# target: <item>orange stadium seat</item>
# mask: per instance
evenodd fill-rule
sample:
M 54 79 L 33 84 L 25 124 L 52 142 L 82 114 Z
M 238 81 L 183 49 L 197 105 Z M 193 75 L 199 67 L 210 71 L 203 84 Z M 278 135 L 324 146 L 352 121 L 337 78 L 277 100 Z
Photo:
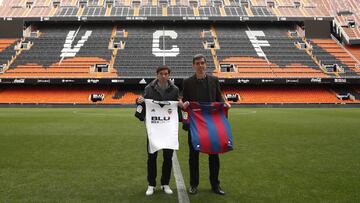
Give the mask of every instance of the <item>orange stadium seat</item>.
M 236 103 L 243 104 L 248 104 L 252 103 L 256 104 L 260 104 L 283 103 L 337 103 L 344 102 L 338 99 L 337 98 L 335 92 L 325 87 L 293 87 L 290 86 L 286 87 L 250 87 L 228 88 L 224 90 L 224 94 L 235 93 L 240 94 L 241 100 Z M 345 102 L 351 103 L 354 101 L 345 101 Z
M 347 45 L 346 48 L 348 50 L 353 54 L 353 57 L 354 55 L 357 59 L 358 60 L 360 61 L 360 47 L 359 45 L 355 45 L 351 46 Z
M 96 103 L 111 104 L 119 104 L 120 102 L 112 98 L 114 90 L 115 89 L 106 87 L 105 88 L 75 87 L 68 88 L 56 87 L 51 88 L 43 87 L 20 87 L 18 88 L 3 88 L 0 92 L 0 103 L 20 103 L 25 104 L 27 103 L 32 104 L 36 103 L 41 104 L 51 103 L 66 104 L 89 104 L 94 103 L 89 100 L 89 96 L 92 94 L 105 94 L 105 100 Z
M 130 90 L 126 91 L 122 97 L 118 99 L 112 98 L 115 95 L 116 89 L 107 87 L 101 88 L 64 88 L 28 87 L 26 88 L 3 88 L 0 92 L 0 103 L 5 103 L 40 104 L 52 103 L 65 104 L 92 104 L 88 97 L 92 94 L 104 94 L 105 98 L 104 101 L 97 102 L 97 104 L 134 104 L 137 97 L 141 95 Z M 355 101 L 348 100 L 344 101 L 340 100 L 336 97 L 336 93 L 327 87 L 260 87 L 228 87 L 224 88 L 224 94 L 231 94 L 235 93 L 239 94 L 241 99 L 237 104 L 260 104 L 283 103 L 352 103 Z M 360 89 L 356 89 L 358 93 L 360 93 Z
M 359 71 L 355 68 L 358 63 L 346 52 L 345 48 L 340 47 L 333 39 L 312 39 L 311 41 L 315 47 L 314 48 L 313 52 L 315 56 L 316 56 L 321 60 L 326 63 L 337 63 L 343 67 L 347 73 L 349 73 L 353 75 Z M 334 58 L 332 58 L 328 56 L 332 56 Z
M 0 52 L 1 52 L 5 49 L 12 45 L 13 44 L 18 40 L 14 39 L 0 39 Z
M 22 87 L 0 88 L 0 103 L 23 104 L 45 104 L 49 103 L 60 104 L 95 104 L 88 99 L 91 94 L 105 94 L 105 100 L 96 102 L 96 104 L 135 104 L 136 97 L 140 97 L 141 93 L 132 91 L 125 91 L 124 89 L 124 93 L 119 99 L 113 98 L 118 90 L 114 87 L 79 87 L 75 87 L 66 88 L 62 87 Z

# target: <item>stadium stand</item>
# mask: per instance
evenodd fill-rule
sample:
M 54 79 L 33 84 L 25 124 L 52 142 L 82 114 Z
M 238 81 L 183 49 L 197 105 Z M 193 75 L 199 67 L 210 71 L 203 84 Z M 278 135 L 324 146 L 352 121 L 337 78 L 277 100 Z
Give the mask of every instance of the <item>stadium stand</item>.
M 93 94 L 102 94 L 105 96 L 103 101 L 96 102 L 96 104 L 134 104 L 137 97 L 143 92 L 134 90 L 128 91 L 122 90 L 118 90 L 118 88 L 112 87 L 84 87 L 72 86 L 71 88 L 61 87 L 32 87 L 26 86 L 24 87 L 4 87 L 0 88 L 0 104 L 8 103 L 11 104 L 95 104 L 88 98 Z
M 345 48 L 350 52 L 351 52 L 352 55 L 356 57 L 356 59 L 360 61 L 360 46 L 353 45 L 353 46 L 346 45 Z
M 128 0 L 98 1 L 88 0 L 90 1 L 64 0 L 60 1 L 59 5 L 54 1 L 41 0 L 35 1 L 19 1 L 5 0 L 2 6 L 10 8 L 10 12 L 5 15 L 15 17 L 15 16 L 32 17 L 40 15 L 45 16 L 53 16 L 54 14 L 52 7 L 58 6 L 62 7 L 57 10 L 55 16 L 64 16 L 68 17 L 75 16 L 160 16 L 220 16 L 224 17 L 229 16 L 246 16 L 253 17 L 284 16 L 299 16 L 308 17 L 314 14 L 324 16 L 328 16 L 327 9 L 322 8 L 321 3 L 317 4 L 312 4 L 301 1 L 297 4 L 292 1 L 263 1 L 259 0 L 255 1 L 240 1 L 236 0 L 212 1 L 178 1 L 174 0 L 160 3 L 160 1 L 132 1 Z
M 141 95 L 142 95 L 142 91 L 141 94 L 139 91 L 135 92 L 137 91 L 126 91 L 122 97 L 120 98 L 119 98 L 118 102 L 124 104 L 134 104 L 136 99 L 137 98 Z
M 289 86 L 285 87 L 247 87 L 229 88 L 225 88 L 224 91 L 225 94 L 231 94 L 235 93 L 239 94 L 241 99 L 236 103 L 243 104 L 256 104 L 265 103 L 269 104 L 284 103 L 352 103 L 357 102 L 352 100 L 341 100 L 336 97 L 336 92 L 327 87 L 304 87 Z
M 359 92 L 358 92 L 352 87 L 348 86 L 344 87 L 335 86 L 333 87 L 332 88 L 334 92 L 335 92 L 338 99 L 345 100 L 350 100 L 354 101 L 356 100 L 360 100 L 360 96 Z
M 210 50 L 205 50 L 204 48 L 203 41 L 200 35 L 203 29 L 193 26 L 186 26 L 188 27 L 169 25 L 164 26 L 144 25 L 140 26 L 132 25 L 124 25 L 118 29 L 123 29 L 128 33 L 127 37 L 123 39 L 125 41 L 125 45 L 124 49 L 119 49 L 115 61 L 114 66 L 120 77 L 145 77 L 149 75 L 149 73 L 155 73 L 156 68 L 160 65 L 165 64 L 169 65 L 172 69 L 172 75 L 175 77 L 179 77 L 183 78 L 194 73 L 191 67 L 191 57 L 197 53 L 203 53 L 207 58 L 209 63 L 210 73 L 214 67 L 213 61 Z M 166 50 L 165 52 L 161 50 Z
M 234 64 L 237 68 L 237 76 L 254 77 L 258 76 L 263 77 L 284 77 L 288 76 L 299 77 L 327 77 L 319 67 L 307 53 L 303 50 L 298 49 L 294 44 L 302 39 L 298 38 L 289 39 L 288 31 L 292 27 L 286 26 L 269 26 L 263 25 L 259 26 L 249 25 L 244 25 L 246 26 L 236 28 L 221 26 L 217 27 L 216 31 L 218 35 L 219 44 L 220 48 L 216 50 L 216 54 L 221 64 Z
M 59 9 L 54 15 L 57 17 L 66 17 L 77 16 L 77 14 L 79 10 L 79 8 L 75 7 L 63 7 Z
M 18 40 L 14 39 L 3 39 L 5 40 L 0 40 L 0 65 L 7 66 L 9 65 L 12 60 L 16 55 L 16 51 L 14 50 L 14 46 L 17 44 Z
M 166 64 L 172 68 L 172 76 L 181 87 L 181 80 L 193 74 L 190 58 L 199 53 L 205 55 L 208 61 L 208 73 L 219 77 L 227 93 L 237 93 L 242 97 L 238 104 L 317 103 L 359 103 L 360 54 L 359 47 L 354 44 L 360 44 L 360 4 L 355 0 L 341 0 L 337 1 L 321 0 L 198 0 L 141 0 L 1 0 L 0 5 L 0 16 L 2 21 L 24 20 L 23 37 L 3 38 L 0 31 L 0 103 L 42 103 L 89 104 L 94 103 L 88 99 L 90 94 L 104 94 L 106 99 L 98 104 L 133 104 L 136 97 L 142 93 L 138 91 L 138 84 L 144 85 L 154 77 L 155 70 L 159 65 Z M 332 32 L 325 38 L 307 36 L 307 31 L 315 28 L 307 26 L 306 21 L 321 22 L 330 26 Z M 50 83 L 50 79 L 60 84 L 71 83 L 75 85 L 65 87 L 54 84 L 47 86 L 39 83 Z M 126 85 L 136 85 L 133 89 Z M 34 82 L 35 86 L 27 85 Z
M 111 10 L 110 16 L 131 16 L 133 12 L 133 9 L 132 9 L 128 7 L 113 7 Z
M 328 8 L 331 12 L 335 18 L 334 19 L 334 23 L 336 26 L 336 31 L 338 31 L 338 34 L 342 35 L 349 44 L 353 43 L 352 41 L 360 39 L 360 28 L 359 24 L 360 20 L 358 14 L 360 10 L 359 3 L 355 0 L 349 0 L 331 1 L 331 3 L 325 0 L 322 0 L 322 2 L 327 4 Z M 359 44 L 358 42 L 355 44 Z
M 96 102 L 96 104 L 134 104 L 137 97 L 142 94 L 142 91 L 136 90 L 122 90 L 112 87 L 75 87 L 70 88 L 62 87 L 4 87 L 0 89 L 0 103 L 21 104 L 95 104 L 89 98 L 91 94 L 103 94 L 105 97 L 103 101 Z M 240 100 L 235 104 L 268 104 L 291 103 L 315 103 L 319 104 L 336 103 L 355 103 L 360 101 L 360 91 L 353 88 L 349 88 L 345 90 L 341 88 L 317 87 L 305 87 L 293 86 L 281 87 L 275 86 L 264 87 L 255 86 L 251 87 L 224 87 L 224 94 L 233 94 L 235 93 L 240 95 Z M 351 95 L 347 98 L 343 98 L 337 96 L 341 95 L 347 95 Z
M 32 45 L 29 50 L 23 50 L 16 60 L 5 73 L 3 77 L 55 77 L 87 77 L 92 76 L 96 73 L 93 69 L 95 64 L 109 64 L 112 56 L 112 50 L 108 49 L 109 42 L 111 35 L 111 26 L 95 26 L 95 27 L 84 25 L 64 25 L 57 25 L 40 27 L 41 34 L 39 38 L 26 38 Z M 116 75 L 116 72 L 111 68 L 109 74 L 101 73 L 101 77 L 112 77 Z
M 145 1 L 113 0 L 109 1 L 99 0 L 80 1 L 76 0 L 49 1 L 49 0 L 26 1 L 16 0 L 4 0 L 0 9 L 0 15 L 7 17 L 50 17 L 54 16 L 59 17 L 83 17 L 130 16 L 153 16 L 157 17 L 180 16 L 221 17 L 231 17 L 235 16 L 242 17 L 279 17 L 284 19 L 294 17 L 302 17 L 306 18 L 317 17 L 335 17 L 335 22 L 341 28 L 341 32 L 347 35 L 350 40 L 355 39 L 359 39 L 359 26 L 357 26 L 359 19 L 355 14 L 360 10 L 355 0 L 343 0 L 339 1 L 319 0 L 300 0 L 296 1 L 290 0 L 278 0 L 274 1 L 256 0 L 249 0 L 243 1 L 235 0 L 213 1 L 178 1 L 174 0 L 168 1 Z M 347 29 L 349 23 L 354 26 L 350 26 L 351 29 Z M 355 32 L 355 36 L 350 35 Z
M 336 64 L 339 66 L 339 70 L 333 71 L 336 72 L 341 76 L 355 76 L 358 74 L 354 70 L 357 63 L 354 59 L 351 58 L 346 51 L 341 48 L 334 40 L 330 39 L 313 39 L 311 41 L 313 45 L 313 52 L 314 56 L 316 56 L 320 62 L 320 63 L 329 65 Z
M 98 8 L 108 6 L 115 7 L 133 7 L 137 6 L 141 7 L 154 8 L 164 6 L 181 7 L 206 8 L 205 10 L 212 9 L 211 6 L 215 9 L 220 9 L 225 6 L 232 6 L 243 7 L 247 11 L 244 13 L 251 15 L 267 15 L 273 10 L 276 15 L 290 16 L 297 15 L 302 16 L 325 15 L 329 14 L 325 12 L 337 12 L 343 8 L 349 9 L 352 11 L 356 11 L 360 8 L 357 5 L 355 0 L 343 0 L 330 3 L 328 0 L 315 0 L 311 1 L 307 0 L 300 0 L 296 1 L 288 0 L 278 0 L 274 1 L 256 0 L 243 1 L 237 0 L 213 1 L 194 1 L 189 3 L 189 1 L 178 1 L 174 0 L 159 4 L 160 1 L 145 1 L 135 2 L 127 0 L 111 0 L 113 1 L 95 0 L 84 1 L 72 0 L 51 1 L 47 0 L 28 1 L 14 0 L 4 0 L 2 6 L 11 8 L 31 9 L 39 7 L 50 7 L 56 5 L 63 7 L 89 7 Z

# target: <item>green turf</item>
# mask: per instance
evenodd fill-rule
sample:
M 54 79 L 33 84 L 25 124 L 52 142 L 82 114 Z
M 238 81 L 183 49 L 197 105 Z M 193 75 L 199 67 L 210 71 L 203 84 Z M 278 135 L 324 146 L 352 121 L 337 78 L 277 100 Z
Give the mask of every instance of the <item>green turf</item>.
M 155 202 L 177 202 L 177 192 L 173 195 L 166 195 L 159 191 L 150 197 L 145 197 L 144 193 L 147 185 L 146 178 L 146 141 L 144 125 L 133 116 L 134 109 L 24 109 L 2 108 L 0 112 L 0 202 Z M 202 154 L 200 162 L 201 175 L 198 195 L 190 196 L 190 202 L 360 202 L 360 109 L 288 109 L 236 108 L 230 110 L 230 120 L 234 136 L 234 151 L 221 155 L 221 165 L 220 178 L 223 189 L 227 192 L 226 197 L 211 194 L 209 185 L 207 156 Z M 187 187 L 189 180 L 187 160 L 187 134 L 181 130 L 178 157 Z M 160 153 L 158 160 L 159 175 L 162 157 Z M 173 176 L 170 184 L 175 191 L 175 184 Z

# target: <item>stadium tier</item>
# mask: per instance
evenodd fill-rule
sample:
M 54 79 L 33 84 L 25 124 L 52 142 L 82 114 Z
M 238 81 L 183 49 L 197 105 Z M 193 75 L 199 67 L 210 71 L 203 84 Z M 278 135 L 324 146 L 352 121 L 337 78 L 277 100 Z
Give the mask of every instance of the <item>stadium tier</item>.
M 154 23 L 124 24 L 104 24 L 100 25 L 88 23 L 74 24 L 47 24 L 32 24 L 32 29 L 36 29 L 36 34 L 23 38 L 16 46 L 4 45 L 8 48 L 0 53 L 0 57 L 8 60 L 1 76 L 5 78 L 21 77 L 26 78 L 117 78 L 147 78 L 161 64 L 168 64 L 173 70 L 173 78 L 183 78 L 191 75 L 193 71 L 191 67 L 191 57 L 197 53 L 205 55 L 208 61 L 209 73 L 224 78 L 281 78 L 285 77 L 294 78 L 305 78 L 318 77 L 322 78 L 341 77 L 358 77 L 358 60 L 355 58 L 333 39 L 305 39 L 297 35 L 289 37 L 289 32 L 295 29 L 294 24 L 280 24 L 242 23 L 235 26 L 224 24 L 206 24 L 202 25 L 184 24 L 176 25 L 169 23 L 161 25 Z M 105 71 L 97 69 L 101 65 L 105 65 Z M 18 46 L 18 52 L 10 51 Z M 327 66 L 336 66 L 337 68 L 327 68 Z M 9 42 L 15 43 L 17 41 L 4 41 L 4 43 Z M 300 47 L 305 45 L 309 47 Z
M 124 49 L 118 49 L 114 67 L 117 71 L 120 77 L 144 77 L 149 75 L 149 72 L 153 74 L 159 65 L 164 63 L 172 67 L 172 72 L 173 76 L 183 78 L 189 76 L 194 73 L 191 67 L 191 57 L 199 52 L 207 57 L 209 66 L 210 67 L 209 71 L 212 72 L 214 68 L 214 65 L 210 49 L 205 49 L 201 35 L 202 27 L 196 26 L 188 26 L 184 27 L 178 26 L 170 26 L 120 26 L 128 33 L 126 38 L 124 39 L 125 43 Z
M 208 0 L 187 0 L 183 1 L 177 0 L 142 0 L 140 1 L 134 0 L 55 0 L 3 0 L 0 4 L 0 17 L 9 18 L 20 18 L 29 19 L 38 18 L 38 20 L 58 20 L 62 18 L 75 20 L 78 19 L 91 20 L 91 18 L 102 18 L 114 20 L 121 18 L 125 20 L 138 19 L 136 20 L 159 19 L 174 19 L 178 20 L 183 19 L 194 20 L 198 19 L 205 20 L 219 20 L 223 19 L 236 21 L 240 20 L 245 21 L 249 19 L 271 21 L 302 20 L 311 20 L 316 19 L 320 20 L 329 19 L 333 20 L 335 31 L 344 38 L 347 43 L 352 44 L 360 44 L 360 19 L 358 15 L 360 9 L 359 2 L 356 0 L 293 0 Z
M 135 99 L 142 94 L 138 91 L 134 91 L 120 92 L 113 87 L 73 87 L 69 88 L 59 87 L 33 87 L 30 86 L 26 87 L 19 87 L 1 88 L 0 97 L 0 103 L 5 104 L 92 104 L 91 95 L 104 95 L 103 101 L 97 101 L 98 104 L 134 104 Z
M 351 46 L 347 45 L 346 47 L 346 51 L 347 50 L 358 60 L 360 60 L 360 46 Z
M 288 30 L 292 28 L 288 26 L 270 26 L 264 25 L 260 26 L 246 25 L 245 26 L 236 28 L 230 27 L 220 26 L 216 28 L 218 39 L 218 43 L 220 48 L 215 51 L 220 64 L 234 64 L 237 68 L 237 74 L 232 74 L 241 77 L 325 77 L 329 77 L 328 74 L 325 74 L 314 61 L 311 56 L 304 51 L 297 48 L 296 43 L 302 40 L 298 37 L 290 38 L 288 35 Z
M 95 64 L 102 64 L 111 62 L 112 50 L 108 50 L 108 43 L 111 36 L 112 27 L 108 26 L 97 26 L 93 28 L 79 25 L 75 26 L 69 25 L 56 25 L 54 26 L 40 27 L 41 32 L 41 36 L 33 38 L 31 37 L 26 38 L 24 44 L 29 44 L 28 49 L 24 50 L 16 56 L 16 60 L 11 64 L 3 76 L 12 77 L 61 77 L 65 76 L 78 77 L 92 77 L 90 68 Z M 102 74 L 102 77 L 112 77 L 117 74 L 113 72 L 109 72 L 106 74 Z
M 359 99 L 344 97 L 344 98 L 339 97 L 339 93 L 332 89 L 327 87 L 296 87 L 289 86 L 285 87 L 251 87 L 229 88 L 224 88 L 225 94 L 239 94 L 240 100 L 235 103 L 242 104 L 262 104 L 266 103 L 268 104 L 291 103 L 320 103 L 324 104 L 329 103 L 355 103 L 359 102 Z M 348 93 L 346 91 L 346 96 Z
M 314 55 L 321 63 L 326 64 L 337 64 L 343 68 L 343 70 L 339 72 L 340 77 L 341 76 L 356 76 L 359 71 L 356 67 L 355 69 L 356 64 L 357 64 L 355 60 L 349 56 L 345 49 L 340 48 L 336 43 L 336 42 L 330 39 L 322 39 L 318 40 L 313 40 L 311 41 L 313 45 L 313 53 Z
M 16 54 L 16 50 L 15 52 L 14 47 L 17 42 L 17 40 L 15 39 L 0 39 L 0 65 L 7 64 L 14 59 L 13 58 Z
M 94 104 L 91 98 L 92 95 L 103 95 L 103 100 L 96 101 L 96 104 L 135 104 L 135 99 L 142 94 L 142 91 L 136 90 L 122 90 L 110 86 L 106 87 L 102 86 L 98 87 L 73 87 L 69 88 L 65 87 L 35 87 L 30 86 L 26 87 L 6 87 L 0 88 L 0 104 L 69 104 L 73 105 L 78 104 Z M 317 86 L 286 86 L 282 87 L 276 86 L 261 87 L 257 86 L 251 87 L 223 87 L 224 95 L 235 94 L 239 94 L 239 101 L 235 102 L 229 101 L 233 104 L 293 104 L 330 104 L 339 103 L 348 104 L 360 102 L 360 91 L 353 88 L 345 90 L 341 88 L 333 88 Z

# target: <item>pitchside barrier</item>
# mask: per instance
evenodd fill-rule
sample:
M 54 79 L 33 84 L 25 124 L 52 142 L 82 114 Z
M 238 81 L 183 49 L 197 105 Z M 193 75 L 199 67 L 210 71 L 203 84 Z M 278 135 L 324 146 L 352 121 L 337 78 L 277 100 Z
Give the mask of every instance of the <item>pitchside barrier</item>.
M 45 84 L 81 84 L 83 85 L 88 84 L 88 85 L 95 84 L 105 84 L 112 85 L 110 84 L 141 85 L 146 85 L 150 83 L 154 78 L 40 78 L 0 78 L 0 84 L 39 84 L 37 85 Z M 227 84 L 231 85 L 242 84 L 240 85 L 249 84 L 251 85 L 256 84 L 315 84 L 360 84 L 360 79 L 355 77 L 339 78 L 327 78 L 313 77 L 311 78 L 219 78 L 219 82 L 222 84 Z M 175 84 L 180 85 L 182 84 L 183 78 L 175 78 L 173 80 Z

